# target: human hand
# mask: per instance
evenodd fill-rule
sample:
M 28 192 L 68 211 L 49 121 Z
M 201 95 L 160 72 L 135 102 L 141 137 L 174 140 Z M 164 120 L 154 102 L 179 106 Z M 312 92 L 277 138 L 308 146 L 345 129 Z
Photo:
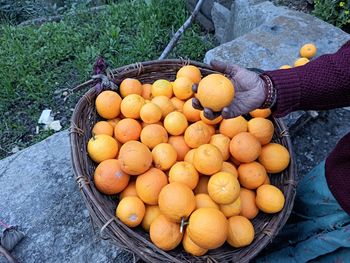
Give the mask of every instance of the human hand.
M 213 69 L 224 74 L 231 80 L 234 85 L 235 92 L 233 100 L 229 106 L 223 108 L 221 112 L 214 112 L 210 109 L 202 107 L 198 99 L 194 97 L 192 103 L 194 108 L 201 110 L 204 110 L 204 115 L 209 119 L 214 119 L 220 115 L 225 119 L 233 118 L 243 114 L 249 113 L 251 111 L 261 107 L 264 102 L 266 97 L 265 90 L 265 82 L 260 78 L 258 74 L 254 72 L 236 65 L 229 65 L 220 61 L 214 60 L 210 63 Z M 193 90 L 196 94 L 198 86 L 194 85 Z

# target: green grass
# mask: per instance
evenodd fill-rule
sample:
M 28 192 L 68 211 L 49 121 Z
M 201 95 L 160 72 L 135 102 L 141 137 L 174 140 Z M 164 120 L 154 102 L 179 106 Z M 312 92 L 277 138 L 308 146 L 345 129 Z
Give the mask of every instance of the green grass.
M 16 144 L 21 148 L 43 139 L 52 133 L 46 132 L 35 134 L 36 123 L 43 109 L 50 108 L 62 122 L 64 127 L 68 127 L 71 111 L 77 100 L 77 96 L 73 96 L 65 101 L 62 92 L 89 78 L 94 61 L 98 55 L 103 55 L 112 67 L 117 67 L 126 64 L 158 58 L 175 31 L 181 26 L 189 14 L 183 0 L 152 0 L 148 6 L 144 1 L 121 1 L 112 5 L 105 11 L 97 13 L 87 13 L 81 12 L 74 16 L 66 16 L 60 23 L 47 23 L 39 27 L 18 27 L 7 25 L 0 25 L 0 143 L 0 158 L 5 157 Z M 202 31 L 199 26 L 195 24 L 185 33 L 170 57 L 181 57 L 201 61 L 206 51 L 213 47 L 212 38 Z

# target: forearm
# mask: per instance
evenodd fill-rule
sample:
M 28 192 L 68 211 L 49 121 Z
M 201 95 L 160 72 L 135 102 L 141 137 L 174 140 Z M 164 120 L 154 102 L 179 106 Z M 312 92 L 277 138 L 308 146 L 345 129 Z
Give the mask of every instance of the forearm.
M 320 110 L 348 106 L 350 105 L 350 41 L 334 54 L 324 55 L 310 62 L 304 66 L 285 70 L 268 71 L 264 73 L 270 77 L 277 92 L 277 100 L 274 109 L 274 115 L 280 117 L 296 110 Z

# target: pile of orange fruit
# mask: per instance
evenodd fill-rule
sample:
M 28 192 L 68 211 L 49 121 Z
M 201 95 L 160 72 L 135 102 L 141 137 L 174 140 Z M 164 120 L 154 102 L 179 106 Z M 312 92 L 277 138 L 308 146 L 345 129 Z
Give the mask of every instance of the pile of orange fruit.
M 139 80 L 128 78 L 121 82 L 118 93 L 110 90 L 101 92 L 97 97 L 95 102 L 97 113 L 104 119 L 96 123 L 92 129 L 92 136 L 87 145 L 89 157 L 98 164 L 94 174 L 94 184 L 101 193 L 119 196 L 119 202 L 116 208 L 116 216 L 125 224 L 130 227 L 140 226 L 149 233 L 150 239 L 156 246 L 165 251 L 172 250 L 182 243 L 184 250 L 193 255 L 198 256 L 204 255 L 209 250 L 220 247 L 226 242 L 236 248 L 250 245 L 254 238 L 254 228 L 251 220 L 261 211 L 265 213 L 277 213 L 283 209 L 285 201 L 284 193 L 271 184 L 268 173 L 273 175 L 286 169 L 290 161 L 289 152 L 283 145 L 271 142 L 274 131 L 274 125 L 268 118 L 271 113 L 269 109 L 259 109 L 251 112 L 249 120 L 241 116 L 230 119 L 223 119 L 219 117 L 214 120 L 207 119 L 201 111 L 192 107 L 192 84 L 199 84 L 199 88 L 209 81 L 214 90 L 217 85 L 220 94 L 213 94 L 211 89 L 207 95 L 204 87 L 201 96 L 201 102 L 206 100 L 213 107 L 222 108 L 234 95 L 232 83 L 221 74 L 213 74 L 203 78 L 199 69 L 192 65 L 186 65 L 179 70 L 174 81 L 160 79 L 150 84 L 142 84 Z
M 299 53 L 300 57 L 294 61 L 294 67 L 297 67 L 302 66 L 306 64 L 316 55 L 317 51 L 317 46 L 312 43 L 307 43 L 300 48 Z M 286 64 L 281 66 L 280 69 L 289 69 L 293 67 L 291 66 Z

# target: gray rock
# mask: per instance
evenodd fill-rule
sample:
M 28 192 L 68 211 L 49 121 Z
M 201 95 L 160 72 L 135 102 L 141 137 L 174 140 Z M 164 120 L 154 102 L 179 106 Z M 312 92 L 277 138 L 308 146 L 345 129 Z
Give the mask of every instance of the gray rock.
M 310 42 L 315 43 L 318 48 L 317 56 L 327 53 L 335 52 L 343 43 L 350 39 L 350 35 L 339 29 L 313 16 L 295 11 L 290 11 L 269 21 L 252 30 L 252 31 L 232 41 L 219 46 L 207 52 L 203 62 L 209 63 L 214 58 L 225 62 L 238 64 L 245 67 L 255 67 L 267 70 L 278 69 L 281 65 L 288 64 L 293 65 L 294 61 L 298 58 L 300 47 L 304 44 Z
M 282 7 L 277 7 L 269 1 L 265 1 L 249 0 L 251 1 L 243 0 L 236 0 L 232 6 L 231 10 L 229 23 L 227 23 L 224 29 L 226 32 L 224 42 L 228 42 L 249 32 L 255 28 L 277 16 L 281 15 L 288 10 Z
M 230 18 L 230 10 L 218 3 L 214 3 L 211 13 L 213 24 L 214 22 L 215 32 L 215 36 L 216 38 L 221 44 L 225 42 L 227 31 L 226 33 L 226 28 Z
M 37 144 L 0 161 L 0 209 L 1 213 L 0 219 L 9 224 L 18 225 L 25 232 L 26 236 L 15 248 L 12 253 L 21 262 L 37 263 L 42 262 L 124 262 L 132 260 L 132 255 L 123 251 L 106 241 L 101 241 L 94 236 L 86 208 L 74 178 L 71 166 L 68 132 L 62 131 Z M 4 258 L 0 257 L 0 262 Z
M 197 15 L 196 20 L 203 28 L 209 32 L 213 32 L 214 30 L 214 25 L 211 19 L 211 17 L 208 17 L 203 14 L 202 9 Z M 196 3 L 196 1 L 187 1 L 187 8 L 192 12 Z M 192 3 L 193 2 L 195 3 Z
M 214 31 L 214 27 L 212 18 L 212 14 L 211 14 L 214 3 L 218 3 L 229 9 L 231 7 L 233 0 L 206 0 L 203 4 L 199 13 L 196 19 L 208 32 Z M 194 7 L 198 1 L 196 0 L 188 0 L 186 1 L 187 5 L 187 8 L 192 12 L 194 8 Z

